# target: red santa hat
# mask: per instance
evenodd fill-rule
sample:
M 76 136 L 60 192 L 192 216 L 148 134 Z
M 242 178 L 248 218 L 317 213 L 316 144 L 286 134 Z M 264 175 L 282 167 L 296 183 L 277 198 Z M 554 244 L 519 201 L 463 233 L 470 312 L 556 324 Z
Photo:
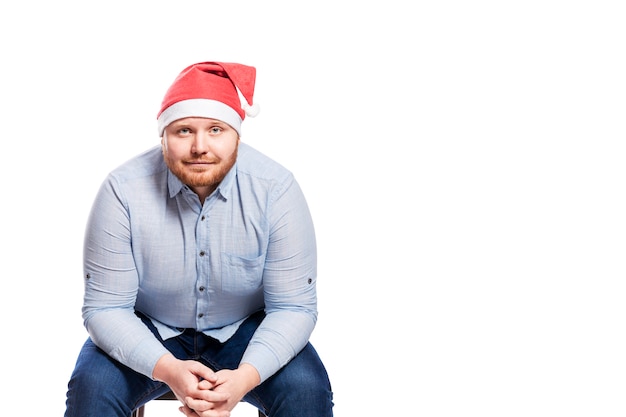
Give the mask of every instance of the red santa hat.
M 164 130 L 168 125 L 176 120 L 187 117 L 201 117 L 217 119 L 231 125 L 241 136 L 241 124 L 246 115 L 253 117 L 257 115 L 259 110 L 258 106 L 253 103 L 256 69 L 253 67 L 235 63 L 203 62 L 188 66 L 178 76 L 165 94 L 160 110 L 157 115 L 157 120 L 159 136 L 163 135 Z M 240 94 L 245 101 L 240 100 Z

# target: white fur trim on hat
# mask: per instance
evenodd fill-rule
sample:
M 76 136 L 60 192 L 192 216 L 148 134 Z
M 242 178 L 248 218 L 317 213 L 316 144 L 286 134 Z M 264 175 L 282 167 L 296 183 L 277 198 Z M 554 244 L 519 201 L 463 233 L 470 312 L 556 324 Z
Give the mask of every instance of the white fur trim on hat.
M 188 117 L 200 117 L 216 119 L 225 122 L 235 129 L 241 137 L 241 129 L 242 119 L 234 109 L 219 101 L 207 99 L 190 99 L 177 102 L 172 105 L 163 111 L 157 120 L 157 123 L 159 136 L 163 136 L 163 132 L 168 125 L 177 120 Z

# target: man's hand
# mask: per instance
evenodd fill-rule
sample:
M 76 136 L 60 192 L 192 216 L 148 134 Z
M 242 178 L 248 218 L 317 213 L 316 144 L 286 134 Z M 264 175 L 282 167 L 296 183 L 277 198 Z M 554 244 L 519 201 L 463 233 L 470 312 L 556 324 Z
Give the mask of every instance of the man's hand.
M 228 417 L 232 410 L 249 391 L 258 385 L 260 381 L 260 377 L 256 369 L 252 366 L 248 364 L 242 364 L 237 370 L 221 370 L 215 373 L 216 380 L 204 379 L 196 385 L 203 393 L 197 398 L 187 400 L 179 410 L 188 417 Z M 216 401 L 208 399 L 215 395 L 223 395 L 227 398 L 223 401 Z
M 153 378 L 167 384 L 178 399 L 183 405 L 180 410 L 188 416 L 217 417 L 230 417 L 230 410 L 227 406 L 230 394 L 225 391 L 215 391 L 215 388 L 225 382 L 211 369 L 199 362 L 191 360 L 184 361 L 176 358 L 169 353 L 159 359 L 153 371 Z M 194 411 L 197 407 L 204 414 L 198 414 Z

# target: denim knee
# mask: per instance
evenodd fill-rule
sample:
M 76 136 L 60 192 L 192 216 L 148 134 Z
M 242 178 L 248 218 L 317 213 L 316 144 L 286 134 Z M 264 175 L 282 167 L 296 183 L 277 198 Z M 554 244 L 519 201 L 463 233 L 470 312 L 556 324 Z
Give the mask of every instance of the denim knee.
M 316 417 L 332 417 L 333 395 L 329 378 L 324 366 L 313 346 L 309 343 L 297 356 L 278 372 L 254 390 L 253 394 L 255 397 L 253 403 L 259 402 L 262 409 L 269 415 L 278 417 L 283 416 Z
M 79 355 L 68 385 L 65 417 L 85 417 L 92 416 L 97 417 L 114 415 L 126 417 L 143 402 L 149 399 L 147 392 L 152 389 L 151 384 L 156 385 L 157 383 L 113 360 L 88 339 L 85 343 Z

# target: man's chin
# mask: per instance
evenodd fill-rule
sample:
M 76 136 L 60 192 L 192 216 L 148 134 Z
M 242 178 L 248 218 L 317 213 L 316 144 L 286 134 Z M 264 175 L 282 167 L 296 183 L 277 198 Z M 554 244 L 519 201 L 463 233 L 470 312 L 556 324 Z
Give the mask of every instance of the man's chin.
M 211 177 L 202 176 L 194 175 L 189 175 L 182 178 L 180 178 L 183 183 L 189 186 L 194 187 L 201 187 L 212 186 L 221 181 L 221 179 L 217 180 Z

